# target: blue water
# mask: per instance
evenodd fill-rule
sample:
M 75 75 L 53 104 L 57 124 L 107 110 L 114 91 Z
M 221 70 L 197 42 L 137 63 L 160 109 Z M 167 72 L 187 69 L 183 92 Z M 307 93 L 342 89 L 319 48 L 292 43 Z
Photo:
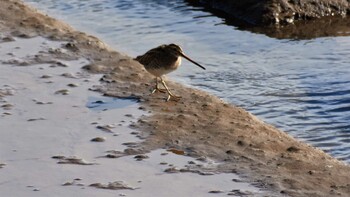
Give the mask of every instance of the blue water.
M 272 38 L 226 25 L 223 20 L 208 13 L 199 8 L 189 6 L 181 0 L 105 0 L 101 1 L 87 0 L 82 1 L 78 0 L 25 0 L 36 7 L 55 17 L 65 21 L 80 30 L 98 36 L 116 50 L 124 52 L 132 56 L 142 54 L 150 48 L 166 43 L 176 43 L 181 45 L 186 54 L 207 67 L 207 71 L 203 71 L 185 61 L 180 69 L 173 73 L 169 77 L 184 84 L 205 90 L 218 96 L 229 102 L 244 108 L 266 121 L 300 139 L 308 142 L 342 160 L 350 162 L 350 37 L 330 37 L 307 40 L 284 40 Z
M 117 98 L 104 96 L 100 96 L 96 97 L 92 96 L 88 98 L 88 103 L 87 101 L 86 107 L 94 111 L 98 111 L 97 112 L 115 109 L 124 108 L 131 105 L 135 105 L 138 101 L 139 100 L 131 98 L 123 99 Z

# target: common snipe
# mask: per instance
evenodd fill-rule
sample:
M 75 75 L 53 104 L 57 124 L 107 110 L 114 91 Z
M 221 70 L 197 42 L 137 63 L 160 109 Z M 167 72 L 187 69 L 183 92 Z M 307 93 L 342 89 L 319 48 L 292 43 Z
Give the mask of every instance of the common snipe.
M 162 77 L 162 76 L 171 72 L 175 70 L 180 66 L 181 62 L 181 57 L 183 57 L 194 64 L 205 70 L 205 68 L 185 55 L 181 47 L 175 44 L 170 44 L 168 45 L 161 45 L 146 52 L 144 55 L 138 56 L 135 59 L 144 66 L 147 71 L 156 77 L 155 79 L 156 83 L 155 87 L 152 93 L 155 93 L 156 91 L 163 92 L 167 91 L 168 95 L 167 102 L 173 97 L 176 101 L 182 97 L 176 96 L 170 91 Z M 158 87 L 158 78 L 160 79 L 163 86 L 164 86 L 165 90 Z

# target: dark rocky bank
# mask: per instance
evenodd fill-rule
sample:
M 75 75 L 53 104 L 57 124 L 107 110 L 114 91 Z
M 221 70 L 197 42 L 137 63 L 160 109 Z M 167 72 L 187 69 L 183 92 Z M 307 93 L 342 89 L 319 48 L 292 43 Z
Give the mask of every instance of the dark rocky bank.
M 299 20 L 307 20 L 325 17 L 328 16 L 340 16 L 344 17 L 350 13 L 350 3 L 346 0 L 248 0 L 244 1 L 236 0 L 186 0 L 193 5 L 202 6 L 219 11 L 222 11 L 231 17 L 238 19 L 250 24 L 255 25 L 287 24 Z

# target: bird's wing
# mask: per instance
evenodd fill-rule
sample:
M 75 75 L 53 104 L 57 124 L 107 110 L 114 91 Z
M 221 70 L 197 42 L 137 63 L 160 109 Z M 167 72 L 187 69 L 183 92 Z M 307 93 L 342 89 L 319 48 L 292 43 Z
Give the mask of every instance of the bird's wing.
M 136 60 L 145 66 L 152 64 L 152 62 L 153 62 L 159 58 L 158 56 L 160 56 L 163 51 L 163 45 L 162 45 L 158 47 L 150 50 L 145 53 L 144 55 L 138 56 L 134 59 Z

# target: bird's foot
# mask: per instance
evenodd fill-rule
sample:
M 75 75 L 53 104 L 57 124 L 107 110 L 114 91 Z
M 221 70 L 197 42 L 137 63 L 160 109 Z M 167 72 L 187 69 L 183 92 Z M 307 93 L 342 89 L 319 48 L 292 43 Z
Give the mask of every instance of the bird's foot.
M 167 102 L 171 100 L 171 99 L 175 101 L 179 101 L 182 97 L 181 96 L 177 96 L 172 94 L 169 94 L 167 99 L 166 100 Z
M 162 89 L 157 87 L 153 89 L 151 93 L 152 94 L 156 93 L 157 92 L 166 93 L 167 92 L 166 89 Z

